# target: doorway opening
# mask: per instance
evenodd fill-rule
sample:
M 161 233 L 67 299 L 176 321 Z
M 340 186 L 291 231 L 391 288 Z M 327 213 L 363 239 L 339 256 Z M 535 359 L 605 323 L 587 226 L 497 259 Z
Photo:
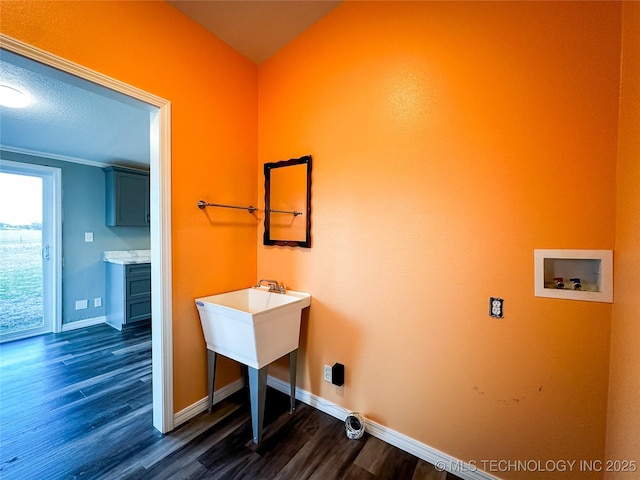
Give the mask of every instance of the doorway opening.
M 61 173 L 59 168 L 25 164 L 0 160 L 0 342 L 56 331 L 60 316 L 60 281 L 61 275 L 60 234 L 61 228 L 60 211 Z
M 172 431 L 174 424 L 173 401 L 173 353 L 172 324 L 171 223 L 171 105 L 169 101 L 67 60 L 2 34 L 0 34 L 0 47 L 14 53 L 49 66 L 156 107 L 157 111 L 151 113 L 150 130 L 150 232 L 152 279 L 152 376 L 153 398 L 153 426 L 162 433 Z

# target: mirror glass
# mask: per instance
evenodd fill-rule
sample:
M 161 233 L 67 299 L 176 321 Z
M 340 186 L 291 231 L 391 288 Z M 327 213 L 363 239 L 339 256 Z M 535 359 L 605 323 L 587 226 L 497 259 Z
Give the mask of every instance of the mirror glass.
M 311 246 L 310 233 L 311 191 L 311 155 L 295 159 L 264 164 L 265 184 L 265 218 L 264 245 L 297 246 L 309 248 Z

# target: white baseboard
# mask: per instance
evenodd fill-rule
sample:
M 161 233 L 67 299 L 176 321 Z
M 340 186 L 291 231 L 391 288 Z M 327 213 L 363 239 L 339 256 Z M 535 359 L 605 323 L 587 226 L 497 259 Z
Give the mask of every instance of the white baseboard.
M 208 409 L 208 396 L 174 414 L 174 429 Z M 214 404 L 218 403 L 244 387 L 244 379 L 239 379 L 215 391 L 214 392 Z
M 107 319 L 105 315 L 100 317 L 97 317 L 85 319 L 73 322 L 67 323 L 62 323 L 62 332 L 65 332 L 83 328 L 100 324 L 105 323 Z
M 365 419 L 365 431 L 371 435 L 382 440 L 435 466 L 439 469 L 448 471 L 465 480 L 500 480 L 500 479 L 481 470 L 476 466 L 455 458 L 427 445 L 375 422 Z M 339 405 L 326 400 L 300 388 L 296 388 L 296 399 L 330 415 L 344 422 L 350 411 Z M 289 383 L 268 375 L 267 385 L 288 395 L 290 387 Z

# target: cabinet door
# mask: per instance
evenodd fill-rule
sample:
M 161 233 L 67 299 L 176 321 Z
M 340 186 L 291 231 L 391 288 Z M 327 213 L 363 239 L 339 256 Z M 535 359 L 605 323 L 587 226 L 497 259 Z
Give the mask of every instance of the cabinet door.
M 126 318 L 125 323 L 129 324 L 138 321 L 147 320 L 151 318 L 151 300 L 149 294 L 145 298 L 141 298 L 136 300 L 127 301 L 125 305 L 126 310 L 125 314 Z
M 126 296 L 127 300 L 129 300 L 143 297 L 147 297 L 150 295 L 151 287 L 151 281 L 150 277 L 146 277 L 141 277 L 126 278 Z
M 116 221 L 117 225 L 126 226 L 144 226 L 149 225 L 148 211 L 149 189 L 149 180 L 148 176 L 118 172 L 118 178 L 116 184 Z
M 119 167 L 108 167 L 104 169 L 106 176 L 106 226 L 149 226 L 149 175 L 145 173 L 123 169 Z

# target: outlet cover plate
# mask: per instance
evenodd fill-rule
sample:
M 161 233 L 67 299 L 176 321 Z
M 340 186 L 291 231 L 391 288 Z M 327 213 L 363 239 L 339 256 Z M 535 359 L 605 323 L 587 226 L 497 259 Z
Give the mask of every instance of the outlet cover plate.
M 489 306 L 489 315 L 494 318 L 502 319 L 504 314 L 503 309 L 504 301 L 502 298 L 494 297 L 490 297 Z
M 323 376 L 324 380 L 330 383 L 332 382 L 332 367 L 328 365 L 324 365 L 324 372 Z

